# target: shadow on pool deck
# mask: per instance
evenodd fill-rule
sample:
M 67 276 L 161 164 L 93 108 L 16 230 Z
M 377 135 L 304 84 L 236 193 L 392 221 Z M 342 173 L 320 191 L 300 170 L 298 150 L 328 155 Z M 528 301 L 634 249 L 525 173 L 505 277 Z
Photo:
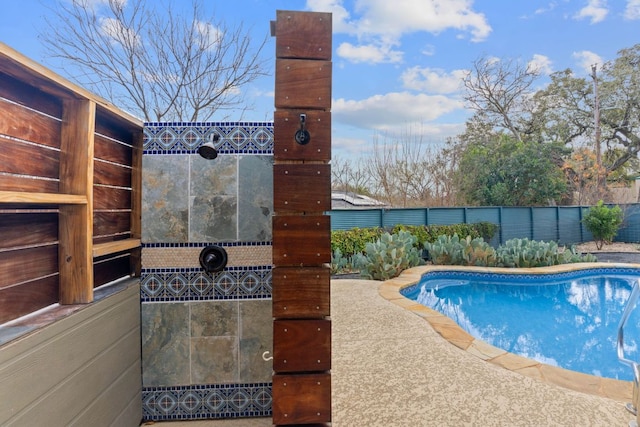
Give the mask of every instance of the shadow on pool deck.
M 381 282 L 348 279 L 332 281 L 332 426 L 453 426 L 466 425 L 489 426 L 570 426 L 583 425 L 606 426 L 626 426 L 634 417 L 625 410 L 623 401 L 582 393 L 532 378 L 488 362 L 451 344 L 435 331 L 421 316 L 407 308 L 413 301 L 391 301 L 381 296 L 385 287 Z M 271 425 L 271 418 L 256 419 L 160 423 L 171 427 L 258 426 Z

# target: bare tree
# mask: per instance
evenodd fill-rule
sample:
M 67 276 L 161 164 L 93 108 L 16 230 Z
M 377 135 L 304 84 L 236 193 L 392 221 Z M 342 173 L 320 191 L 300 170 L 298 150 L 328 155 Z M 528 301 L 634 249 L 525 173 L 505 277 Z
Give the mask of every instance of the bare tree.
M 219 110 L 239 106 L 244 101 L 240 87 L 265 74 L 260 54 L 267 36 L 255 43 L 241 25 L 229 29 L 223 22 L 204 17 L 201 0 L 193 0 L 187 15 L 169 2 L 161 9 L 156 1 L 136 0 L 58 0 L 51 9 L 52 15 L 40 36 L 50 55 L 63 61 L 62 66 L 69 77 L 130 112 L 139 115 L 146 121 L 206 121 Z
M 471 108 L 477 112 L 483 114 L 494 126 L 501 127 L 509 131 L 518 141 L 522 141 L 529 125 L 523 114 L 530 110 L 526 105 L 532 93 L 531 87 L 539 75 L 539 71 L 530 65 L 524 65 L 517 61 L 481 57 L 473 62 L 472 70 L 468 72 L 463 81 L 467 91 L 465 99 Z
M 373 151 L 371 156 L 365 164 L 367 173 L 370 178 L 370 182 L 375 183 L 374 194 L 391 206 L 406 207 L 426 206 L 435 204 L 435 193 L 439 185 L 444 185 L 436 180 L 441 176 L 433 174 L 437 158 L 436 147 L 430 146 L 421 133 L 415 133 L 410 130 L 391 140 L 383 139 L 381 142 L 379 134 L 373 140 Z

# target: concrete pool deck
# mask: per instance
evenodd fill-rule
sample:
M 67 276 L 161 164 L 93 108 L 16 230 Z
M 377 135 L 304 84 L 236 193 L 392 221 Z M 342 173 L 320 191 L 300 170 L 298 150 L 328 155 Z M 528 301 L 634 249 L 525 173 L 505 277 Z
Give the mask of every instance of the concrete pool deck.
M 623 407 L 631 397 L 631 383 L 623 382 L 594 386 L 595 377 L 551 367 L 536 373 L 535 362 L 517 356 L 496 354 L 504 351 L 476 342 L 465 333 L 455 332 L 457 325 L 446 318 L 434 321 L 436 316 L 419 308 L 419 304 L 400 296 L 399 289 L 417 281 L 427 267 L 418 267 L 407 271 L 401 277 L 385 282 L 362 280 L 335 280 L 331 281 L 332 347 L 332 414 L 334 426 L 552 426 L 626 426 L 635 418 Z M 271 418 L 258 419 L 218 420 L 154 423 L 171 427 L 254 427 L 271 425 Z M 432 325 L 442 325 L 438 332 Z M 565 387 L 581 388 L 584 392 Z

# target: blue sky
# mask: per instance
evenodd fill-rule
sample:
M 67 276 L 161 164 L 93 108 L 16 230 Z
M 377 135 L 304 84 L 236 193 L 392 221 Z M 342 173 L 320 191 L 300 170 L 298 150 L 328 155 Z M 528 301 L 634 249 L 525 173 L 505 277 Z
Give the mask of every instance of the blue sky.
M 257 40 L 268 36 L 264 54 L 273 73 L 274 38 L 269 37 L 269 22 L 275 19 L 277 9 L 333 12 L 333 151 L 340 156 L 360 156 L 371 150 L 372 139 L 376 134 L 386 138 L 401 133 L 421 134 L 428 143 L 439 144 L 447 137 L 461 132 L 470 113 L 464 106 L 460 81 L 475 59 L 481 56 L 515 59 L 528 63 L 532 61 L 545 73 L 571 68 L 578 75 L 587 76 L 592 65 L 615 59 L 617 51 L 640 42 L 640 0 L 305 0 L 204 0 L 208 10 L 220 17 L 230 26 L 240 23 L 251 29 Z M 37 36 L 53 0 L 4 0 L 0 23 L 0 41 L 58 72 L 44 55 Z M 270 75 L 244 89 L 250 110 L 220 119 L 239 120 L 272 120 L 274 75 Z

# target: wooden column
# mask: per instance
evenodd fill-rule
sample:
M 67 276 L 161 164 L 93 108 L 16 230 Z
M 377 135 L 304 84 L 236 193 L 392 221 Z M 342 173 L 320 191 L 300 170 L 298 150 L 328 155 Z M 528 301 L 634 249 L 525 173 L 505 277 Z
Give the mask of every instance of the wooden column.
M 274 330 L 273 335 L 273 424 L 278 425 L 323 425 L 331 422 L 331 376 L 330 267 L 330 217 L 324 213 L 331 209 L 331 176 L 329 163 L 331 158 L 331 13 L 277 11 L 277 20 L 272 23 L 272 34 L 276 36 L 276 63 L 274 137 L 273 297 Z

